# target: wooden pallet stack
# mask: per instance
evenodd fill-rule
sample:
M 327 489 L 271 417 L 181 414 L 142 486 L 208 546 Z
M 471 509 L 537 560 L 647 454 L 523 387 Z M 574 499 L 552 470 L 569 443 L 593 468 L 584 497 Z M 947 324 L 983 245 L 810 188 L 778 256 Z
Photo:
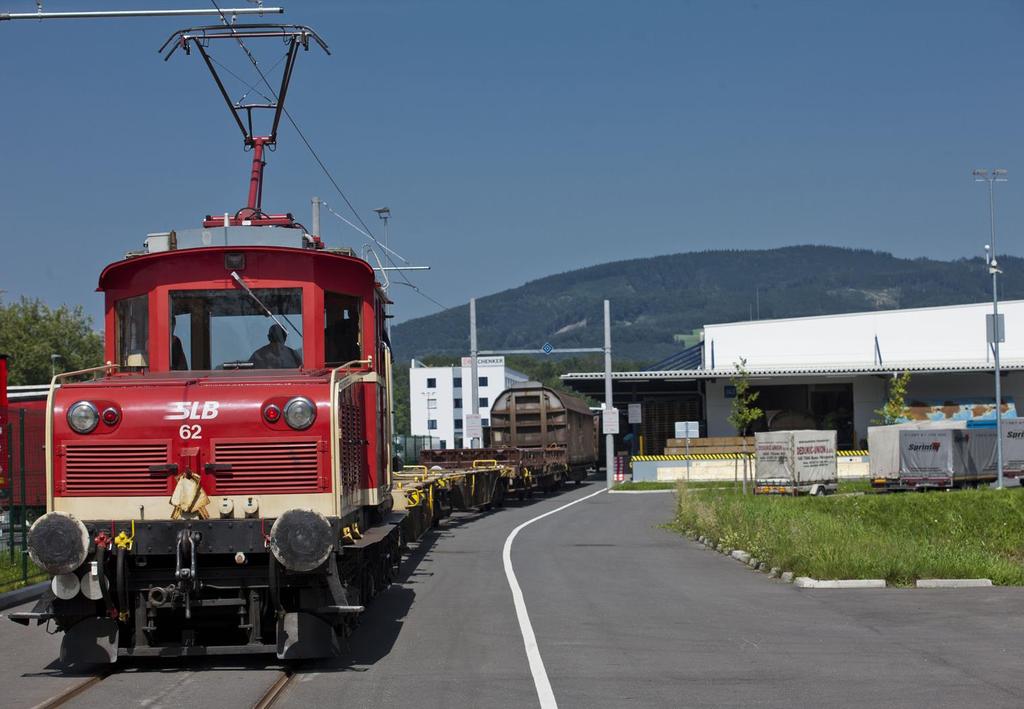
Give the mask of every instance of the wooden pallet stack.
M 689 453 L 707 455 L 746 453 L 753 453 L 755 449 L 755 439 L 752 435 L 748 437 L 735 436 L 731 437 L 720 437 L 692 438 L 689 442 Z M 686 439 L 671 438 L 666 441 L 664 455 L 681 455 L 687 453 Z

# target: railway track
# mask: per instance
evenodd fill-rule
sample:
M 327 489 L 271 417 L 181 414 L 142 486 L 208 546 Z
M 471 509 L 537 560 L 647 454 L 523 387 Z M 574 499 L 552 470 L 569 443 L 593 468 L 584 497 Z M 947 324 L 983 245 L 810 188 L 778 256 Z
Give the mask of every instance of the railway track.
M 111 675 L 114 671 L 107 671 L 88 678 L 77 684 L 70 687 L 51 698 L 34 706 L 32 709 L 53 709 L 67 705 L 77 698 L 97 685 Z M 293 670 L 282 670 L 276 679 L 253 705 L 253 709 L 270 709 L 289 687 L 296 675 Z
M 101 682 L 112 673 L 110 672 L 105 672 L 91 677 L 63 691 L 50 699 L 36 705 L 33 709 L 51 709 L 65 705 L 92 687 Z
M 290 670 L 283 670 L 281 675 L 268 689 L 261 698 L 254 705 L 253 709 L 268 709 L 274 705 L 278 699 L 286 690 L 292 682 L 296 674 Z

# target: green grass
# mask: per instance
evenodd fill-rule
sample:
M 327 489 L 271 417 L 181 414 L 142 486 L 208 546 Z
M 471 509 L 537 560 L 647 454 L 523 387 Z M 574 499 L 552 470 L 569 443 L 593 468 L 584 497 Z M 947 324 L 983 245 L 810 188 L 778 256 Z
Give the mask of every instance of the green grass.
M 998 491 L 985 489 L 972 491 L 843 496 L 820 498 L 740 495 L 730 489 L 708 490 L 680 484 L 674 528 L 682 532 L 706 536 L 728 548 L 743 549 L 772 566 L 820 579 L 853 578 L 883 578 L 893 585 L 906 586 L 921 578 L 989 578 L 998 585 L 1024 585 L 1024 492 L 1017 490 Z
M 679 483 L 675 481 L 627 481 L 614 486 L 613 490 L 674 490 L 678 487 Z M 685 483 L 692 489 L 697 489 L 716 488 L 734 484 L 730 481 L 697 481 L 695 482 Z
M 17 589 L 30 584 L 46 580 L 47 574 L 34 565 L 31 561 L 27 561 L 27 578 L 22 576 L 21 551 L 16 548 L 14 562 L 12 564 L 8 550 L 0 551 L 0 592 L 4 592 Z
M 865 479 L 852 479 L 850 480 L 840 480 L 838 484 L 838 492 L 841 493 L 864 492 L 869 492 L 873 490 L 872 486 L 869 480 Z
M 628 481 L 614 485 L 613 490 L 634 491 L 659 490 L 674 490 L 678 484 L 674 482 L 636 481 L 638 482 Z

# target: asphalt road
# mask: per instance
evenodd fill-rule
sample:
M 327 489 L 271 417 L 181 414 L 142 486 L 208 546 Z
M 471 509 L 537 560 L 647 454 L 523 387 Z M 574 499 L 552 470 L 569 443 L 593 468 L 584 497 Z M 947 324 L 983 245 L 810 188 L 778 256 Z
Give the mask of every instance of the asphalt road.
M 966 707 L 1019 707 L 1024 705 L 1024 621 L 1017 610 L 1024 598 L 1023 589 L 903 590 L 802 590 L 766 577 L 659 527 L 672 516 L 672 494 L 601 494 L 526 526 L 514 541 L 511 556 L 554 695 L 560 707 Z M 416 546 L 400 581 L 370 607 L 344 658 L 302 669 L 276 706 L 537 707 L 538 699 L 501 560 L 503 542 L 517 525 L 598 489 L 589 485 L 550 498 L 490 513 L 460 515 Z M 180 664 L 136 663 L 85 692 L 72 706 L 250 706 L 279 674 L 275 664 L 222 660 Z M 54 663 L 58 638 L 6 622 L 0 623 L 0 688 L 4 706 L 31 706 L 82 680 L 64 675 Z

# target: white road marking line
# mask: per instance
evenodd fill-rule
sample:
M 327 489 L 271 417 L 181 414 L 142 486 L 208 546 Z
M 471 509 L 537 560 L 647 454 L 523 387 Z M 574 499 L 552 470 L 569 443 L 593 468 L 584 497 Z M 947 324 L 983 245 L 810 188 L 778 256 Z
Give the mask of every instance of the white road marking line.
M 557 705 L 539 649 L 527 609 L 522 591 L 514 572 L 511 560 L 511 550 L 513 542 L 520 531 L 531 524 L 542 519 L 593 497 L 606 491 L 606 489 L 601 489 L 529 520 L 514 528 L 505 541 L 502 554 L 504 570 L 513 596 L 514 604 L 531 672 L 540 704 L 542 709 L 557 709 Z

